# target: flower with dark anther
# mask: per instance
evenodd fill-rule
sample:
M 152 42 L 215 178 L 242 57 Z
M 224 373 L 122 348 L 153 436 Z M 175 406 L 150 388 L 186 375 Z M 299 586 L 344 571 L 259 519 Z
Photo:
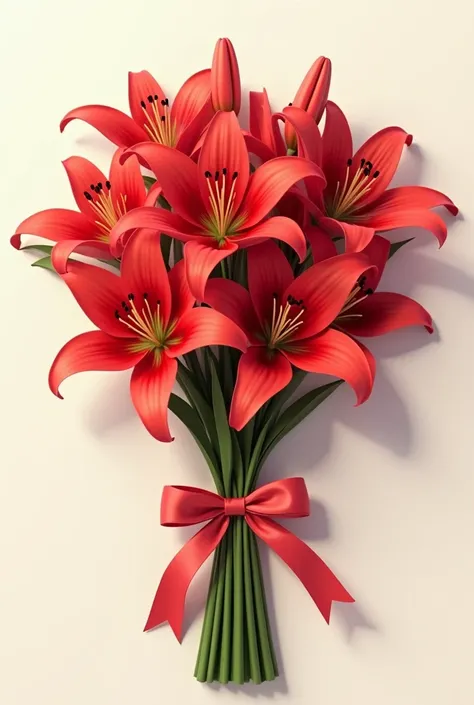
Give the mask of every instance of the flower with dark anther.
M 56 242 L 52 252 L 52 260 L 55 267 L 60 273 L 65 270 L 67 259 L 74 251 L 101 259 L 112 259 L 109 246 L 109 235 L 111 230 L 124 214 L 134 208 L 155 202 L 158 187 L 152 187 L 147 197 L 137 158 L 130 159 L 124 165 L 119 162 L 123 150 L 117 150 L 112 160 L 108 179 L 94 164 L 84 158 L 75 156 L 63 161 L 79 211 L 64 209 L 48 209 L 32 215 L 20 224 L 11 240 L 13 247 L 21 248 L 21 234 L 32 234 Z
M 62 277 L 86 315 L 100 330 L 80 334 L 68 342 L 57 355 L 50 372 L 49 382 L 52 392 L 60 397 L 59 386 L 64 379 L 75 373 L 90 370 L 124 370 L 133 368 L 131 379 L 131 397 L 139 416 L 150 433 L 160 441 L 172 441 L 168 425 L 167 414 L 168 401 L 177 373 L 177 358 L 199 347 L 214 345 L 226 345 L 245 351 L 248 343 L 245 335 L 234 322 L 218 311 L 204 307 L 194 307 L 195 300 L 188 287 L 182 260 L 167 272 L 162 256 L 159 235 L 148 231 L 132 235 L 123 253 L 120 276 L 101 268 L 75 261 L 69 261 L 67 269 Z
M 355 284 L 339 313 L 331 326 L 352 336 L 371 337 L 382 335 L 403 328 L 413 326 L 423 326 L 429 333 L 433 332 L 432 317 L 419 303 L 407 296 L 393 292 L 379 291 L 378 287 L 390 254 L 390 241 L 376 234 L 363 252 L 372 266 Z M 333 260 L 337 253 L 336 247 L 329 235 L 316 230 L 311 235 L 312 252 L 314 261 L 322 263 L 326 260 Z M 368 350 L 364 347 L 365 352 L 370 360 L 375 372 L 375 361 Z
M 404 145 L 410 145 L 413 137 L 399 127 L 389 127 L 381 130 L 368 139 L 354 154 L 351 131 L 345 116 L 337 105 L 329 100 L 326 105 L 325 124 L 322 138 L 314 120 L 304 111 L 294 106 L 285 108 L 283 112 L 272 115 L 266 93 L 250 92 L 250 134 L 245 136 L 249 150 L 265 160 L 281 154 L 286 147 L 278 129 L 277 121 L 282 119 L 294 129 L 297 142 L 297 154 L 311 160 L 321 168 L 327 181 L 327 187 L 322 191 L 309 179 L 306 183 L 306 193 L 294 188 L 289 194 L 295 205 L 303 206 L 320 228 L 334 237 L 344 237 L 347 252 L 362 251 L 377 231 L 386 231 L 408 226 L 424 228 L 433 233 L 441 245 L 446 240 L 447 230 L 445 222 L 432 208 L 443 206 L 455 216 L 458 210 L 451 200 L 441 192 L 421 186 L 406 186 L 388 189 L 399 163 Z
M 171 105 L 160 86 L 148 71 L 129 72 L 129 101 L 131 117 L 120 111 L 111 107 L 99 105 L 87 105 L 72 110 L 63 119 L 60 126 L 61 132 L 71 120 L 80 119 L 90 124 L 119 147 L 130 147 L 137 143 L 147 140 L 175 148 L 188 154 L 192 152 L 200 136 L 212 117 L 213 111 L 211 100 L 211 73 L 208 69 L 192 75 L 180 89 Z
M 289 263 L 281 249 L 272 241 L 252 248 L 248 254 L 248 291 L 238 283 L 227 279 L 212 278 L 207 282 L 205 301 L 231 319 L 245 331 L 250 341 L 250 347 L 240 359 L 230 414 L 230 424 L 239 431 L 266 402 L 287 385 L 292 377 L 292 365 L 304 371 L 328 374 L 344 379 L 353 387 L 359 404 L 365 401 L 371 392 L 373 381 L 371 359 L 357 342 L 333 325 L 337 318 L 349 311 L 354 291 L 360 285 L 362 277 L 370 265 L 367 258 L 360 254 L 339 255 L 314 265 L 295 279 Z
M 288 189 L 301 179 L 318 182 L 321 190 L 325 183 L 319 168 L 308 160 L 300 158 L 284 157 L 268 161 L 250 175 L 248 152 L 235 112 L 218 112 L 204 135 L 197 165 L 192 159 L 168 147 L 148 142 L 137 145 L 123 157 L 134 154 L 154 172 L 166 198 L 174 212 L 156 208 L 142 208 L 127 214 L 114 228 L 111 235 L 111 245 L 118 256 L 127 236 L 134 228 L 150 228 L 184 241 L 184 256 L 189 284 L 197 299 L 202 300 L 207 279 L 216 266 L 240 247 L 248 247 L 269 238 L 279 239 L 292 247 L 302 259 L 305 255 L 306 245 L 301 228 L 291 219 L 281 216 L 267 217 Z

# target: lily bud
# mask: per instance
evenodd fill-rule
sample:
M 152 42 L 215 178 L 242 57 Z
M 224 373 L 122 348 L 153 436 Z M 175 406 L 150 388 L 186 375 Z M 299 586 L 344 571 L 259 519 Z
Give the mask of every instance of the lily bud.
M 300 86 L 291 105 L 303 109 L 313 117 L 318 124 L 323 114 L 327 101 L 329 91 L 331 76 L 331 60 L 325 57 L 319 57 L 313 64 L 307 73 Z M 296 136 L 294 130 L 290 124 L 286 122 L 285 131 L 285 139 L 289 149 L 296 149 Z
M 217 41 L 213 57 L 211 73 L 211 94 L 213 107 L 215 111 L 233 111 L 238 115 L 241 105 L 241 90 L 240 77 L 237 59 L 233 46 L 230 40 L 226 38 L 222 38 Z

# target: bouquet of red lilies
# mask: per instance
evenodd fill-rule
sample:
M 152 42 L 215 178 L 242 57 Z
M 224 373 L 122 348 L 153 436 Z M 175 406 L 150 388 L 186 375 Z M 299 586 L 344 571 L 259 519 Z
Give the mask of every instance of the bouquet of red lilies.
M 376 373 L 375 358 L 358 337 L 368 338 L 417 324 L 432 333 L 432 317 L 419 303 L 403 295 L 378 289 L 386 263 L 408 240 L 389 240 L 381 233 L 412 225 L 431 231 L 442 246 L 447 234 L 446 224 L 434 208 L 443 206 L 455 215 L 458 209 L 444 193 L 420 186 L 389 187 L 404 148 L 413 138 L 399 126 L 381 129 L 354 152 L 350 127 L 342 110 L 329 99 L 331 61 L 321 56 L 312 65 L 290 105 L 273 114 L 266 91 L 249 93 L 249 126 L 240 126 L 241 85 L 235 51 L 228 38 L 217 41 L 211 68 L 195 74 L 184 83 L 172 104 L 149 72 L 129 73 L 130 116 L 109 106 L 89 105 L 73 109 L 62 119 L 61 130 L 74 118 L 88 122 L 116 145 L 108 177 L 84 157 L 72 156 L 63 163 L 79 210 L 49 209 L 30 216 L 18 226 L 11 243 L 19 249 L 26 233 L 54 243 L 27 245 L 42 251 L 43 257 L 34 264 L 57 272 L 95 328 L 68 341 L 55 358 L 48 377 L 51 391 L 60 398 L 59 386 L 69 375 L 89 370 L 131 370 L 131 399 L 147 431 L 160 442 L 172 442 L 168 409 L 190 430 L 210 470 L 216 492 L 185 486 L 165 486 L 162 497 L 161 524 L 168 527 L 205 523 L 171 561 L 159 585 L 145 629 L 168 622 L 180 641 L 186 592 L 198 568 L 215 553 L 195 675 L 200 682 L 259 683 L 276 678 L 278 672 L 265 599 L 258 538 L 270 546 L 294 572 L 327 622 L 333 601 L 350 602 L 354 600 L 317 553 L 274 519 L 308 516 L 309 499 L 303 478 L 295 477 L 258 486 L 262 465 L 281 439 L 344 382 L 353 388 L 358 405 L 369 399 Z M 298 395 L 298 388 L 308 372 L 329 375 L 335 380 Z M 184 394 L 173 393 L 176 381 Z

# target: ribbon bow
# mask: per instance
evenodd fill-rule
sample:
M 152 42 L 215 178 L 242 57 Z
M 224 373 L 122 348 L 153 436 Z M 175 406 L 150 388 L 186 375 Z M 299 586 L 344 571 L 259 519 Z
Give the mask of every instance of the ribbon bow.
M 162 577 L 145 628 L 145 632 L 168 621 L 177 639 L 181 641 L 186 593 L 195 574 L 221 541 L 229 526 L 231 516 L 243 516 L 252 531 L 275 551 L 297 576 L 309 593 L 325 620 L 329 623 L 332 601 L 349 602 L 355 601 L 324 562 L 313 550 L 294 534 L 273 520 L 272 516 L 295 518 L 309 516 L 310 512 L 307 489 L 303 478 L 295 477 L 268 483 L 243 498 L 226 498 L 203 489 L 185 486 L 164 486 L 161 504 L 161 525 L 169 527 L 187 526 L 208 521 L 183 547 L 170 562 Z

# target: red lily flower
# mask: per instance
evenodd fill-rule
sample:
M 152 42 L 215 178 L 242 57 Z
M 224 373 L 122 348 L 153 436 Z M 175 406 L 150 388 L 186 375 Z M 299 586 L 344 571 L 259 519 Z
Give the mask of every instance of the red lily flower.
M 63 162 L 68 176 L 73 194 L 80 212 L 67 209 L 49 209 L 36 213 L 22 222 L 11 239 L 11 244 L 18 249 L 21 247 L 21 234 L 32 234 L 59 243 L 53 248 L 52 257 L 56 269 L 61 273 L 65 268 L 68 257 L 74 250 L 86 255 L 102 258 L 111 258 L 109 243 L 109 235 L 112 227 L 127 211 L 150 202 L 155 203 L 158 188 L 155 184 L 147 195 L 136 157 L 122 165 L 119 160 L 123 150 L 117 150 L 113 157 L 108 178 L 93 164 L 85 158 L 73 156 Z
M 100 330 L 84 333 L 72 339 L 61 349 L 53 363 L 49 377 L 49 385 L 54 394 L 61 398 L 58 388 L 64 379 L 75 373 L 90 370 L 123 370 L 134 368 L 131 378 L 131 397 L 138 414 L 151 435 L 162 441 L 172 441 L 167 418 L 167 406 L 177 372 L 177 358 L 194 349 L 209 345 L 227 345 L 243 351 L 247 346 L 246 337 L 236 324 L 217 311 L 207 308 L 193 308 L 195 301 L 187 285 L 183 263 L 178 263 L 168 274 L 162 257 L 159 236 L 149 231 L 132 235 L 122 257 L 120 276 L 94 266 L 75 261 L 70 262 L 63 278 L 86 315 Z
M 129 72 L 129 104 L 132 118 L 121 111 L 111 107 L 99 105 L 82 106 L 70 111 L 62 120 L 60 126 L 61 132 L 72 119 L 81 119 L 96 128 L 108 139 L 120 147 L 130 147 L 140 142 L 147 140 L 172 147 L 188 154 L 191 153 L 200 135 L 209 122 L 213 113 L 210 95 L 211 89 L 211 71 L 207 69 L 193 75 L 183 84 L 171 106 L 161 87 L 148 71 Z
M 241 88 L 239 68 L 234 48 L 231 41 L 227 37 L 217 41 L 214 53 L 211 74 L 211 89 L 212 103 L 215 111 L 233 111 L 238 115 L 241 105 Z
M 331 78 L 331 62 L 327 57 L 320 56 L 313 64 L 307 73 L 300 86 L 291 105 L 302 109 L 310 115 L 318 124 L 321 119 L 327 102 Z M 286 143 L 289 149 L 295 149 L 297 144 L 296 136 L 293 127 L 289 124 L 285 124 L 285 137 Z
M 409 186 L 387 189 L 397 168 L 404 145 L 412 143 L 412 136 L 399 127 L 389 127 L 381 130 L 371 137 L 353 154 L 351 131 L 345 116 L 338 106 L 328 100 L 326 107 L 326 119 L 321 148 L 321 160 L 317 162 L 322 168 L 327 180 L 327 186 L 323 194 L 313 191 L 312 185 L 308 183 L 308 194 L 316 205 L 315 213 L 319 225 L 333 235 L 345 237 L 347 251 L 362 251 L 372 239 L 376 231 L 385 231 L 408 226 L 419 227 L 431 231 L 442 246 L 447 236 L 446 225 L 441 217 L 429 209 L 443 205 L 455 216 L 459 210 L 447 196 L 435 190 L 419 186 Z
M 142 143 L 126 154 L 136 154 L 154 172 L 166 198 L 173 208 L 174 212 L 156 208 L 142 208 L 126 215 L 114 228 L 111 235 L 111 246 L 119 253 L 123 236 L 134 228 L 148 228 L 165 233 L 185 242 L 184 255 L 188 280 L 192 292 L 198 300 L 203 300 L 206 281 L 214 267 L 240 247 L 248 247 L 269 238 L 279 239 L 287 243 L 303 258 L 307 249 L 303 231 L 293 220 L 281 216 L 267 217 L 274 206 L 297 181 L 311 176 L 316 177 L 321 189 L 324 185 L 324 178 L 319 167 L 307 160 L 294 157 L 283 157 L 266 162 L 250 176 L 249 171 L 249 156 L 236 115 L 232 112 L 218 112 L 214 118 L 205 135 L 197 164 L 188 157 L 164 146 L 148 143 Z
M 363 252 L 373 266 L 353 289 L 345 305 L 332 325 L 352 336 L 372 337 L 385 334 L 405 327 L 417 325 L 424 326 L 429 333 L 433 332 L 432 317 L 418 302 L 400 293 L 376 291 L 382 276 L 389 257 L 391 243 L 384 237 L 375 235 Z M 311 245 L 314 261 L 323 261 L 327 258 L 334 258 L 337 254 L 336 247 L 330 237 L 316 228 L 312 228 L 307 234 Z
M 208 281 L 205 296 L 206 302 L 229 317 L 247 333 L 251 346 L 239 361 L 237 379 L 230 411 L 230 425 L 239 430 L 251 419 L 262 405 L 287 385 L 292 378 L 292 365 L 305 371 L 334 375 L 347 381 L 356 392 L 358 405 L 370 396 L 373 383 L 372 364 L 359 344 L 341 331 L 329 327 L 344 307 L 356 282 L 369 266 L 367 258 L 359 254 L 340 255 L 315 264 L 295 279 L 290 264 L 281 250 L 275 243 L 269 242 L 251 249 L 248 255 L 248 273 L 249 291 L 234 281 L 214 278 Z

